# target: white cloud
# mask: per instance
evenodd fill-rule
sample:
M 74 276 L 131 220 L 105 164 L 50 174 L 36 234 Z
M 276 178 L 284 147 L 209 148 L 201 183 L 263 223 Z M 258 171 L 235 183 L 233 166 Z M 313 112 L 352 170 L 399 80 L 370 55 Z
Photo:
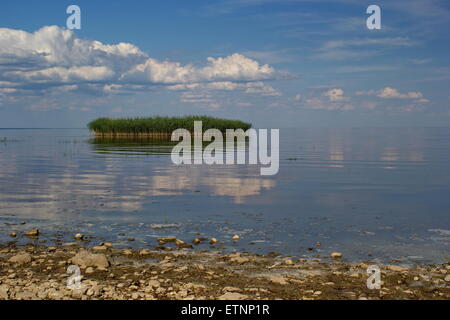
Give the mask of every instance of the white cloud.
M 243 92 L 268 96 L 279 96 L 280 92 L 262 81 L 279 77 L 279 73 L 267 64 L 262 64 L 241 54 L 236 53 L 226 57 L 209 57 L 203 65 L 185 64 L 175 61 L 161 61 L 150 57 L 133 44 L 121 43 L 111 45 L 92 40 L 79 39 L 71 30 L 63 29 L 57 26 L 46 26 L 32 33 L 0 27 L 0 87 L 9 90 L 3 90 L 0 97 L 9 94 L 19 94 L 21 90 L 12 91 L 12 88 L 42 91 L 53 90 L 63 87 L 67 90 L 77 90 L 100 91 L 107 94 L 116 94 L 132 91 L 145 90 L 156 86 L 174 90 L 239 90 Z
M 207 65 L 199 68 L 192 65 L 182 65 L 178 62 L 160 61 L 150 58 L 145 62 L 136 66 L 121 76 L 121 80 L 133 82 L 146 82 L 164 84 L 177 84 L 214 81 L 220 80 L 237 81 L 249 81 L 269 79 L 275 76 L 275 70 L 268 65 L 260 65 L 258 62 L 237 53 L 224 58 L 207 58 Z
M 344 101 L 349 99 L 345 97 L 344 96 L 344 92 L 342 89 L 338 88 L 332 88 L 334 89 L 330 89 L 324 93 L 322 94 L 326 97 L 328 97 L 329 101 L 335 102 L 336 101 Z
M 403 93 L 399 92 L 397 89 L 390 87 L 385 87 L 384 89 L 378 90 L 361 91 L 355 92 L 355 95 L 359 96 L 366 95 L 373 95 L 383 99 L 410 99 L 417 100 L 424 103 L 429 102 L 427 99 L 423 98 L 423 94 L 422 93 L 418 91 L 414 91 Z
M 397 89 L 389 87 L 387 87 L 383 89 L 376 95 L 381 98 L 392 99 L 419 99 L 423 96 L 421 92 L 409 92 L 404 94 L 400 93 Z
M 36 82 L 36 83 L 43 82 L 75 83 L 78 82 L 92 82 L 112 79 L 115 74 L 112 70 L 105 66 L 81 66 L 79 67 L 73 67 L 69 68 L 55 67 L 33 71 L 12 71 L 3 73 L 5 76 L 15 81 Z

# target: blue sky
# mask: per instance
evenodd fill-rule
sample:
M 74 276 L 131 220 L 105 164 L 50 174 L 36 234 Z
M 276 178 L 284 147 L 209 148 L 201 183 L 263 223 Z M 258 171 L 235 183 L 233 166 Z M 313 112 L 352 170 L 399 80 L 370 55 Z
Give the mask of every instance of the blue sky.
M 0 127 L 84 127 L 87 122 L 97 117 L 203 114 L 251 121 L 255 126 L 273 128 L 302 126 L 345 127 L 378 126 L 447 126 L 450 122 L 450 47 L 449 43 L 450 3 L 444 0 L 357 1 L 353 0 L 322 1 L 286 0 L 192 1 L 100 1 L 17 1 L 0 4 Z M 66 31 L 66 7 L 71 4 L 81 6 L 82 30 Z M 372 4 L 381 6 L 382 30 L 368 30 L 366 26 L 366 8 Z

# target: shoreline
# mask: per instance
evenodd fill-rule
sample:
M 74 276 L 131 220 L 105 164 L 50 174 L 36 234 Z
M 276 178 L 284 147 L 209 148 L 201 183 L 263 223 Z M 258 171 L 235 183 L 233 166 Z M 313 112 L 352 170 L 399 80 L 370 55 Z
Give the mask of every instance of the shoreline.
M 450 261 L 442 264 L 422 265 L 409 268 L 396 265 L 378 265 L 381 270 L 381 290 L 367 288 L 367 267 L 374 263 L 369 261 L 354 264 L 343 262 L 338 254 L 329 263 L 316 259 L 291 259 L 276 254 L 260 255 L 248 253 L 223 253 L 217 250 L 196 251 L 184 248 L 181 242 L 176 250 L 152 249 L 133 250 L 114 248 L 111 243 L 102 243 L 92 248 L 84 248 L 81 241 L 52 247 L 38 244 L 29 244 L 19 247 L 12 243 L 0 245 L 0 299 L 34 300 L 38 299 L 61 300 L 70 299 L 93 300 L 101 299 L 124 300 L 217 300 L 297 300 L 348 299 L 352 300 L 433 299 L 450 300 Z M 72 275 L 66 272 L 70 265 L 78 266 L 82 277 L 80 290 L 72 290 L 67 287 L 67 279 Z

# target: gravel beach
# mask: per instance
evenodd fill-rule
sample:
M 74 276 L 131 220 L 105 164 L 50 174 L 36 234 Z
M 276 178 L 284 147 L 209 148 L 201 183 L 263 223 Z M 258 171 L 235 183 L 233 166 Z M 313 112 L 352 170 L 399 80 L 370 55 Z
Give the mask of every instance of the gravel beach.
M 0 247 L 0 299 L 23 300 L 37 299 L 62 300 L 72 299 L 91 300 L 101 299 L 184 300 L 217 300 L 278 299 L 289 300 L 306 299 L 310 300 L 327 299 L 377 300 L 402 299 L 450 299 L 450 263 L 417 266 L 409 268 L 397 265 L 380 265 L 381 289 L 368 289 L 367 282 L 369 261 L 357 264 L 349 264 L 342 261 L 343 257 L 336 253 L 327 262 L 316 259 L 294 259 L 273 254 L 263 256 L 244 253 L 225 254 L 215 250 L 199 251 L 187 248 L 177 249 L 116 249 L 108 242 L 86 249 L 80 241 L 55 247 L 43 246 L 34 244 L 18 247 L 13 243 Z M 177 242 L 180 247 L 185 243 Z M 74 282 L 67 279 L 81 280 Z M 78 270 L 80 278 L 76 278 Z

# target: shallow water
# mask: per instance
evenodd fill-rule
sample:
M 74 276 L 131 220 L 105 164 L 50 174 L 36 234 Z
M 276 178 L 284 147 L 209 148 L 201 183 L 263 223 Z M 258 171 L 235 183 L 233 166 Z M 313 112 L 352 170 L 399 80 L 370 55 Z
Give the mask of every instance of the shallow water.
M 187 241 L 199 236 L 225 240 L 224 250 L 242 250 L 260 253 L 277 252 L 298 257 L 328 254 L 332 251 L 340 251 L 350 261 L 367 259 L 370 252 L 372 259 L 383 261 L 399 259 L 405 262 L 441 262 L 450 259 L 450 128 L 412 128 L 362 129 L 286 129 L 280 131 L 280 170 L 277 176 L 259 176 L 259 166 L 238 165 L 234 166 L 174 166 L 170 158 L 171 145 L 166 143 L 95 141 L 85 129 L 57 130 L 0 130 L 0 241 L 10 241 L 8 234 L 12 231 L 23 231 L 37 225 L 43 232 L 42 239 L 50 243 L 57 240 L 68 242 L 75 232 L 98 236 L 91 244 L 98 244 L 99 238 L 114 242 L 116 246 L 143 247 L 156 244 L 155 237 L 173 235 Z M 235 234 L 242 236 L 240 242 L 232 243 L 229 239 Z M 136 237 L 136 242 L 126 242 L 128 237 Z M 208 249 L 210 245 L 204 244 L 196 248 Z M 19 238 L 18 242 L 23 243 L 31 240 Z

